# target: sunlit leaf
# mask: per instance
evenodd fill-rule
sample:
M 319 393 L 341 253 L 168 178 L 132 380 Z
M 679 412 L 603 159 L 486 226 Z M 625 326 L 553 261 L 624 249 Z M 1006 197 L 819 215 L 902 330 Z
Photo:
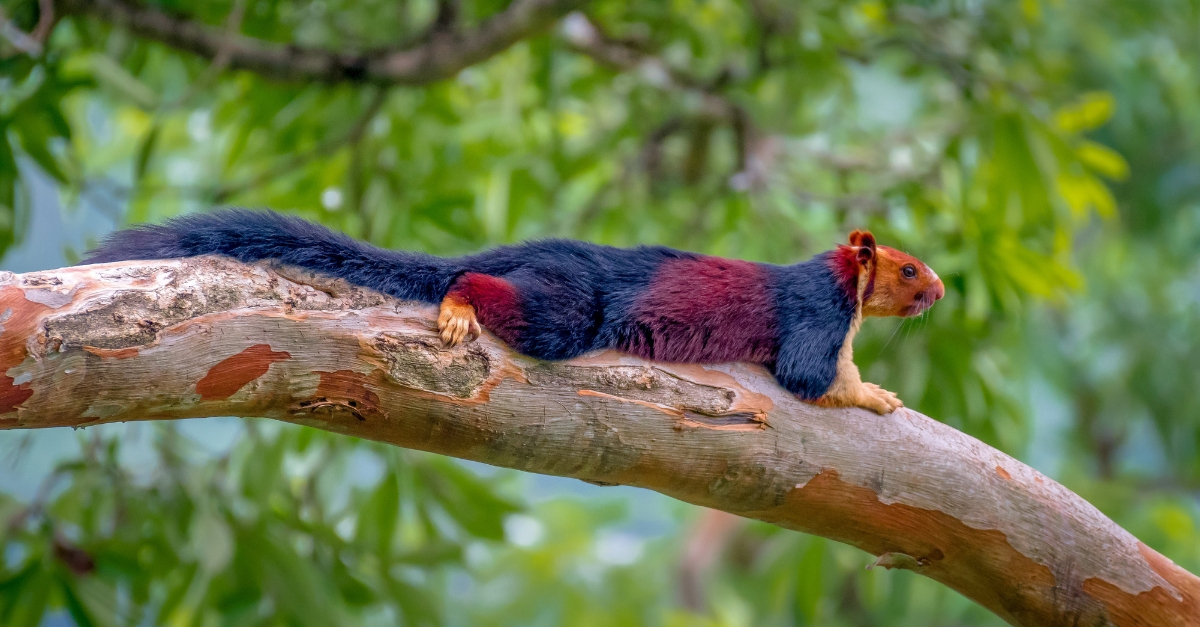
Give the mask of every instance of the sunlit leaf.
M 1089 92 L 1070 105 L 1060 108 L 1055 115 L 1056 125 L 1063 131 L 1067 133 L 1077 133 L 1094 129 L 1102 125 L 1112 117 L 1115 105 L 1115 101 L 1111 94 L 1106 92 Z
M 1113 180 L 1124 181 L 1129 175 L 1129 165 L 1120 154 L 1105 145 L 1089 141 L 1083 141 L 1076 149 L 1080 160 L 1101 174 Z

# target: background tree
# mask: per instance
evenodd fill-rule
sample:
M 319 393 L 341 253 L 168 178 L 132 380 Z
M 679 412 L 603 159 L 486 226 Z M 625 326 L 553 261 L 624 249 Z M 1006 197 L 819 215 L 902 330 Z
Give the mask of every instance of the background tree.
M 135 2 L 131 0 L 4 0 L 0 46 L 0 247 L 23 243 L 36 177 L 53 177 L 66 209 L 144 222 L 216 204 L 268 206 L 316 219 L 378 244 L 450 254 L 534 236 L 569 236 L 616 244 L 659 243 L 763 261 L 790 262 L 827 248 L 857 226 L 927 259 L 947 279 L 948 297 L 921 320 L 870 324 L 857 344 L 863 371 L 920 409 L 1034 464 L 1078 491 L 1153 547 L 1193 571 L 1200 569 L 1198 372 L 1192 332 L 1200 324 L 1199 113 L 1194 6 L 1184 2 L 886 2 L 679 0 L 668 3 L 539 0 Z M 624 491 L 608 499 L 541 498 L 539 482 L 319 433 L 245 421 L 233 445 L 208 447 L 174 425 L 84 432 L 78 456 L 65 459 L 31 497 L 0 499 L 5 532 L 0 587 L 0 624 L 34 625 L 67 611 L 77 624 L 339 624 L 344 621 L 417 624 L 989 624 L 997 619 L 934 583 L 900 572 L 862 571 L 869 558 L 853 549 L 757 524 L 735 527 L 714 566 L 701 572 L 702 603 L 676 596 L 681 530 L 693 510 Z M 629 508 L 631 498 L 668 511 L 649 532 Z M 36 437 L 3 434 L 15 457 Z

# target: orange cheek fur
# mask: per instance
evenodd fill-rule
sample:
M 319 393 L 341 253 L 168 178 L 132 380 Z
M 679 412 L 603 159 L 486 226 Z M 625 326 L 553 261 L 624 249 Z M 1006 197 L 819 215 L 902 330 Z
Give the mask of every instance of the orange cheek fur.
M 878 246 L 876 252 L 876 273 L 873 291 L 863 304 L 863 315 L 880 317 L 889 316 L 905 316 L 919 314 L 912 307 L 918 296 L 941 282 L 920 260 L 890 247 Z M 909 263 L 915 265 L 918 270 L 918 275 L 915 279 L 907 280 L 902 277 L 900 268 Z

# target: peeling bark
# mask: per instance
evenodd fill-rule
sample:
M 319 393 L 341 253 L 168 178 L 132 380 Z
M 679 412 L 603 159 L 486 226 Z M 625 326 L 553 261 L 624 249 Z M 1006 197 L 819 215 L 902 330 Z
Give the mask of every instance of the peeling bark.
M 956 430 L 907 409 L 883 417 L 860 409 L 822 409 L 790 397 L 761 367 L 738 364 L 711 366 L 650 363 L 612 352 L 560 363 L 538 362 L 513 353 L 490 337 L 449 350 L 437 340 L 433 306 L 399 302 L 372 292 L 291 269 L 249 266 L 215 257 L 79 267 L 24 275 L 0 273 L 0 430 L 228 415 L 265 417 L 525 471 L 648 488 L 682 500 L 845 542 L 878 556 L 877 566 L 908 569 L 948 585 L 1015 625 L 1200 626 L 1200 580 L 1141 543 L 1075 494 L 1018 461 Z

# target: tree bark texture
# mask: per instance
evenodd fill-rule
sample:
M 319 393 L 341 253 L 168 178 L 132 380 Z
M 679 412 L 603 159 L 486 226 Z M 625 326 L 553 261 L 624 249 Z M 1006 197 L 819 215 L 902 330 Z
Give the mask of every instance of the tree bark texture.
M 1200 625 L 1200 580 L 1143 544 L 1065 487 L 975 439 L 909 409 L 882 416 L 858 409 L 830 410 L 799 402 L 758 366 L 659 364 L 609 352 L 559 363 L 539 362 L 514 353 L 489 336 L 451 350 L 443 347 L 435 334 L 435 307 L 404 302 L 293 269 L 244 265 L 217 257 L 76 267 L 0 278 L 0 428 L 38 428 L 228 415 L 270 418 L 508 468 L 648 488 L 678 499 L 841 541 L 880 557 L 875 565 L 912 570 L 958 590 L 1014 625 L 1146 626 Z

